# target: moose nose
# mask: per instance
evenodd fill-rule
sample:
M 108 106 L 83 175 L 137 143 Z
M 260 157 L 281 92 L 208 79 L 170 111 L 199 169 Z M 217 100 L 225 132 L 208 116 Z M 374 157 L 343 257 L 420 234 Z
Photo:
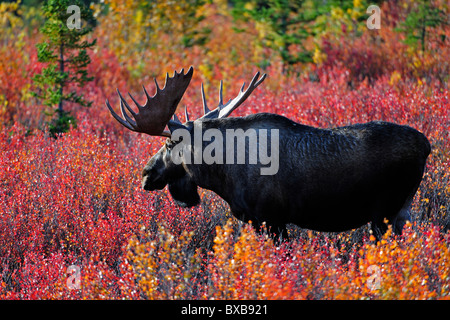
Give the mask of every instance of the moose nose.
M 150 171 L 147 167 L 144 167 L 143 171 L 142 172 L 142 178 L 144 178 L 148 176 Z
M 148 177 L 146 176 L 142 178 L 142 188 L 145 190 L 149 190 L 148 179 Z
M 150 183 L 149 178 L 151 169 L 147 166 L 146 165 L 142 171 L 142 187 L 144 190 L 148 190 L 149 188 L 148 184 Z

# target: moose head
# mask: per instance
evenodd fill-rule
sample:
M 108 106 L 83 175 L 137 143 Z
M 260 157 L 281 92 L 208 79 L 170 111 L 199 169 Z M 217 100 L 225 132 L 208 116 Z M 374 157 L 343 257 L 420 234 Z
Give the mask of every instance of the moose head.
M 191 207 L 199 204 L 200 198 L 197 192 L 197 185 L 187 171 L 183 163 L 173 161 L 173 152 L 181 140 L 173 140 L 172 135 L 175 130 L 182 129 L 192 133 L 194 126 L 194 121 L 190 120 L 187 108 L 185 110 L 185 123 L 181 122 L 175 113 L 179 103 L 191 81 L 193 74 L 193 66 L 184 75 L 184 68 L 179 73 L 175 71 L 171 78 L 167 73 L 164 87 L 161 90 L 155 78 L 156 93 L 153 97 L 148 94 L 147 90 L 143 87 L 147 100 L 143 106 L 129 93 L 130 97 L 138 108 L 138 114 L 132 109 L 119 91 L 117 90 L 120 100 L 120 107 L 123 119 L 114 111 L 107 99 L 106 104 L 114 118 L 121 124 L 132 131 L 143 133 L 153 136 L 168 137 L 164 145 L 149 161 L 142 171 L 142 186 L 146 191 L 161 190 L 167 185 L 170 193 L 177 204 L 184 207 Z M 264 81 L 266 74 L 261 75 L 257 72 L 245 91 L 245 82 L 241 88 L 238 95 L 224 104 L 223 99 L 223 81 L 220 82 L 219 101 L 218 106 L 211 111 L 207 105 L 203 85 L 201 87 L 204 115 L 195 121 L 199 122 L 210 119 L 222 119 L 227 117 L 250 96 L 254 89 Z M 186 143 L 193 143 L 193 141 L 182 141 Z M 167 125 L 168 130 L 164 130 Z M 190 133 L 190 137 L 195 136 Z

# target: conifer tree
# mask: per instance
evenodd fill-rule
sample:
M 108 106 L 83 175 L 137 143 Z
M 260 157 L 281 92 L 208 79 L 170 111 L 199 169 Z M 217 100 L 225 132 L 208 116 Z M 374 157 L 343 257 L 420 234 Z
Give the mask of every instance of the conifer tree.
M 436 28 L 447 21 L 447 17 L 443 9 L 436 6 L 430 0 L 420 0 L 422 1 L 413 2 L 413 7 L 411 11 L 408 15 L 405 20 L 397 30 L 400 31 L 405 32 L 406 37 L 405 42 L 410 46 L 416 47 L 419 43 L 422 54 L 427 50 L 426 45 L 428 36 L 430 32 L 434 32 Z
M 47 0 L 42 7 L 43 14 L 46 20 L 41 30 L 47 40 L 37 45 L 38 60 L 47 64 L 40 74 L 34 76 L 33 80 L 37 89 L 33 94 L 43 100 L 44 105 L 54 108 L 49 114 L 56 117 L 49 124 L 49 129 L 52 136 L 68 130 L 71 124 L 75 124 L 74 119 L 67 110 L 64 110 L 64 102 L 73 102 L 85 106 L 90 106 L 91 102 L 85 100 L 82 94 L 77 93 L 76 88 L 83 86 L 94 78 L 89 76 L 86 69 L 91 60 L 86 50 L 95 46 L 96 40 L 88 41 L 84 37 L 92 31 L 96 23 L 92 10 L 79 0 Z

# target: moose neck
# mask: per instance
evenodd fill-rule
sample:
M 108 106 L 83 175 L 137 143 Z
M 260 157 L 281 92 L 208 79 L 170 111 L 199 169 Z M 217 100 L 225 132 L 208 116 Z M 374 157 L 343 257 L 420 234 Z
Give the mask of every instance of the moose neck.
M 236 191 L 249 186 L 242 185 L 243 181 L 247 181 L 246 177 L 250 175 L 254 177 L 261 175 L 272 175 L 277 172 L 279 163 L 278 154 L 279 141 L 277 125 L 271 123 L 274 119 L 273 115 L 263 114 L 239 118 L 211 119 L 199 121 L 194 121 L 190 131 L 190 138 L 191 142 L 189 156 L 183 164 L 187 173 L 196 184 L 203 188 L 213 190 L 219 195 L 226 200 L 236 195 Z
M 231 189 L 226 187 L 227 175 L 230 168 L 224 163 L 224 158 L 225 153 L 224 146 L 224 142 L 225 131 L 223 127 L 224 120 L 218 119 L 203 121 L 194 121 L 190 131 L 191 137 L 191 146 L 189 154 L 190 158 L 185 160 L 183 164 L 188 175 L 195 184 L 202 188 L 215 191 L 220 196 L 225 199 L 229 196 L 226 191 Z

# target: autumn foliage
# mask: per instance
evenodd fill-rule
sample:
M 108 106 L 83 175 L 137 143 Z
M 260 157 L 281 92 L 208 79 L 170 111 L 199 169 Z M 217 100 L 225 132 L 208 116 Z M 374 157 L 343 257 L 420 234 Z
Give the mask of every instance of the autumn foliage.
M 111 1 L 92 6 L 99 23 L 92 36 L 97 38 L 97 46 L 88 52 L 91 60 L 87 73 L 95 79 L 84 87 L 82 96 L 93 104 L 88 108 L 72 104 L 66 106 L 77 119 L 77 127 L 55 139 L 46 132 L 44 106 L 30 93 L 33 89 L 32 77 L 45 66 L 37 60 L 36 44 L 41 36 L 37 30 L 42 19 L 37 9 L 10 3 L 0 4 L 0 209 L 0 299 L 449 299 L 450 295 L 450 133 L 448 74 L 450 28 L 446 23 L 429 30 L 425 50 L 404 41 L 409 34 L 400 30 L 401 24 L 414 9 L 414 1 L 383 2 L 380 6 L 383 13 L 380 30 L 368 30 L 363 22 L 365 1 L 353 1 L 350 9 L 330 12 L 326 23 L 308 39 L 305 45 L 313 54 L 314 62 L 286 67 L 273 50 L 260 41 L 267 27 L 249 19 L 238 21 L 234 19 L 227 1 L 180 1 L 181 6 L 145 6 L 143 1 Z M 200 189 L 202 204 L 189 210 L 177 207 L 166 190 L 147 192 L 140 188 L 141 170 L 150 157 L 161 147 L 163 139 L 130 132 L 116 123 L 104 105 L 106 98 L 118 106 L 115 90 L 129 91 L 139 100 L 145 100 L 140 85 L 144 84 L 151 93 L 154 89 L 153 76 L 161 82 L 163 74 L 191 66 L 195 68 L 193 79 L 180 105 L 187 106 L 194 117 L 201 115 L 200 83 L 204 83 L 211 106 L 217 94 L 219 81 L 223 78 L 225 99 L 231 98 L 262 66 L 269 77 L 233 115 L 240 116 L 258 112 L 273 112 L 307 125 L 330 127 L 374 120 L 385 120 L 408 125 L 422 131 L 432 143 L 432 153 L 428 159 L 425 176 L 412 205 L 412 219 L 400 237 L 388 232 L 381 242 L 375 243 L 367 226 L 340 234 L 315 232 L 290 226 L 291 242 L 275 243 L 266 229 L 258 232 L 249 224 L 242 224 L 233 218 L 226 203 L 212 192 Z M 448 3 L 435 0 L 435 5 L 448 13 Z M 79 275 L 68 272 L 69 266 L 79 266 Z M 73 276 L 79 276 L 79 284 L 74 289 Z

